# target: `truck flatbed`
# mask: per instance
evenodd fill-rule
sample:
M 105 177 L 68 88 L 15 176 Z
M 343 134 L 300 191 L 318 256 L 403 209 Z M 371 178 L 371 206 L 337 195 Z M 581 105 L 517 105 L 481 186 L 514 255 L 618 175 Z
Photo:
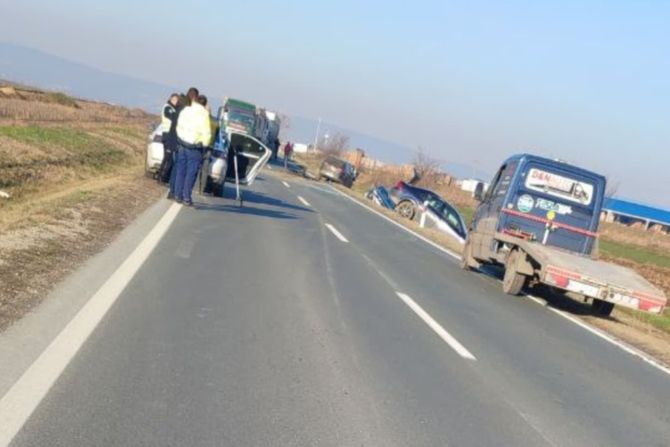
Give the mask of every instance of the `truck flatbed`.
M 501 241 L 514 244 L 522 250 L 539 265 L 539 279 L 544 283 L 566 290 L 582 294 L 588 297 L 599 299 L 634 309 L 656 313 L 660 313 L 667 304 L 667 299 L 662 291 L 633 270 L 622 266 L 595 259 L 585 255 L 580 255 L 534 241 L 521 240 L 509 235 L 499 233 L 495 238 Z

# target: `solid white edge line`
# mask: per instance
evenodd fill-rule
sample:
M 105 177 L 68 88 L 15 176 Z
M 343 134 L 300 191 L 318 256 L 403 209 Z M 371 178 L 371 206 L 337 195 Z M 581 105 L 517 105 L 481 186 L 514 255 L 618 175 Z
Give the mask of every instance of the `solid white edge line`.
M 447 344 L 457 353 L 463 358 L 471 360 L 476 360 L 476 357 L 448 332 L 436 321 L 418 304 L 407 295 L 400 292 L 396 292 L 397 296 L 411 309 Z
M 559 310 L 552 307 L 542 300 L 527 294 L 526 297 L 539 304 L 551 310 L 557 314 L 578 325 L 595 335 L 608 342 L 618 347 L 624 351 L 641 359 L 648 364 L 655 367 L 665 373 L 670 375 L 670 368 L 665 366 L 651 355 L 640 350 L 634 348 L 614 339 L 603 332 L 588 324 L 566 314 Z M 393 220 L 363 203 L 331 186 L 331 188 L 340 195 L 365 208 L 384 219 L 427 243 L 454 258 L 460 260 L 461 256 L 431 241 L 399 223 Z
M 304 204 L 306 206 L 311 207 L 310 203 L 305 199 L 301 196 L 297 196 L 300 202 Z
M 174 202 L 142 241 L 54 339 L 0 400 L 0 447 L 8 446 L 94 330 L 157 245 L 176 217 L 182 207 Z
M 457 260 L 461 260 L 461 256 L 454 252 L 432 241 L 399 223 L 352 197 L 340 191 L 335 187 L 331 186 L 332 189 L 342 196 L 363 207 L 386 220 L 401 229 L 411 234 L 417 238 L 427 243 L 437 249 L 443 252 Z
M 349 242 L 334 226 L 328 223 L 326 223 L 325 226 L 341 241 L 347 243 Z
M 282 183 L 285 187 L 290 188 L 290 184 L 285 181 L 282 181 Z

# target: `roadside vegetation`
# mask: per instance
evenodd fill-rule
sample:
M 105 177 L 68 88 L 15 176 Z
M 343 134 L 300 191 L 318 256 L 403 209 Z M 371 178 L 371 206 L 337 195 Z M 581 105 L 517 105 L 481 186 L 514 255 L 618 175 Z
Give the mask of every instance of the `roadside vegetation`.
M 47 92 L 16 86 L 0 85 L 0 190 L 4 194 L 0 199 L 0 330 L 28 311 L 43 298 L 53 285 L 106 244 L 131 220 L 163 192 L 162 188 L 143 176 L 144 154 L 149 125 L 157 119 L 143 112 L 73 98 L 61 93 Z

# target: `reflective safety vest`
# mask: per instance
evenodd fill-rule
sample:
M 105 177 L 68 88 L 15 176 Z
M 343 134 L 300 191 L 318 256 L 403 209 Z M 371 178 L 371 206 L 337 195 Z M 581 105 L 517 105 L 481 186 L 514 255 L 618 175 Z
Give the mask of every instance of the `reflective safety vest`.
M 172 120 L 168 117 L 176 113 L 175 109 L 170 103 L 164 105 L 161 116 L 161 125 L 163 133 L 167 133 L 170 131 L 172 124 Z
M 180 112 L 176 129 L 177 135 L 180 141 L 190 146 L 197 146 L 206 147 L 211 144 L 212 134 L 209 112 L 201 105 L 195 102 L 192 105 L 185 108 Z

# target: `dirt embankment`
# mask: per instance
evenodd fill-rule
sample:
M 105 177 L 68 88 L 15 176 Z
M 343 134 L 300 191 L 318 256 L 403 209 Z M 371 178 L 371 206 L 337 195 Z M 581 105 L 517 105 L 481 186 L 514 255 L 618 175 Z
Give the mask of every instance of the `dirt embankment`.
M 0 190 L 10 197 L 0 198 L 0 330 L 23 315 L 43 299 L 53 285 L 112 240 L 120 230 L 163 193 L 163 188 L 144 176 L 143 165 L 148 126 L 157 118 L 140 111 L 74 99 L 62 94 L 4 86 L 0 86 Z

